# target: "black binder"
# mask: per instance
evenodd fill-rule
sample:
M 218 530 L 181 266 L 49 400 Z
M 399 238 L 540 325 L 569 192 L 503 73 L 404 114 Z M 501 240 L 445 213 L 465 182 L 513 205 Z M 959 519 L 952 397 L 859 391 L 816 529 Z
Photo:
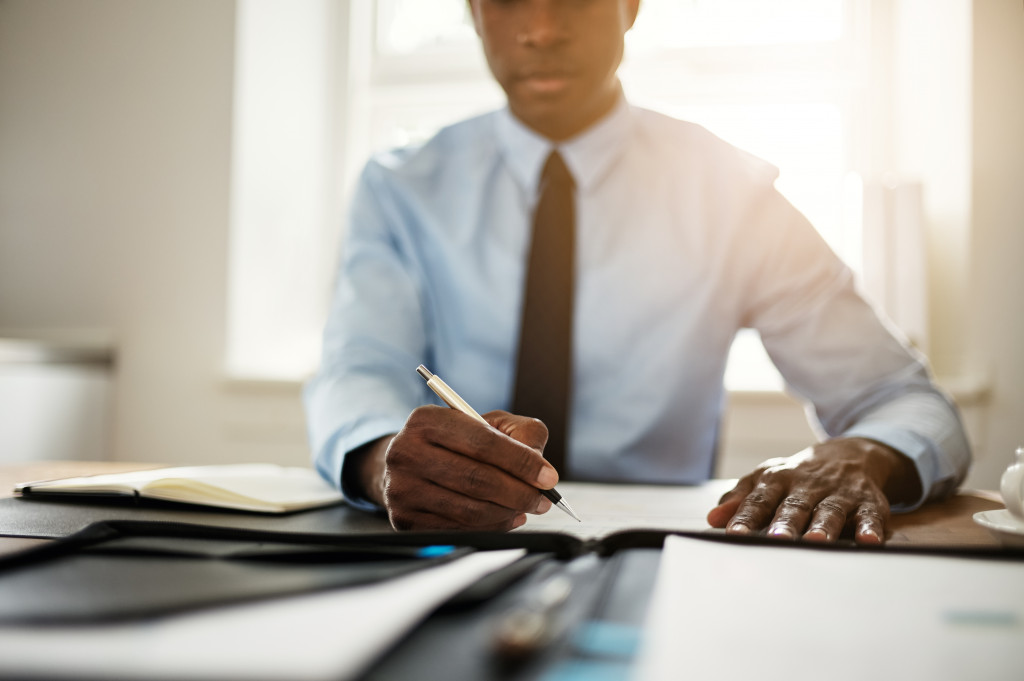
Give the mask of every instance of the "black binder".
M 448 600 L 419 630 L 398 643 L 365 678 L 525 678 L 557 655 L 562 656 L 571 631 L 578 645 L 582 626 L 599 647 L 607 644 L 608 632 L 596 634 L 597 610 L 620 611 L 618 628 L 630 637 L 638 633 L 665 532 L 627 532 L 592 541 L 558 533 L 390 532 L 371 534 L 338 534 L 281 532 L 169 522 L 128 520 L 95 523 L 74 534 L 29 550 L 0 558 L 0 626 L 89 625 L 95 623 L 128 622 L 200 608 L 368 584 L 453 560 L 470 552 L 516 548 L 526 549 L 526 556 L 478 581 Z M 536 655 L 512 667 L 494 665 L 487 623 L 549 576 L 560 571 L 571 576 L 574 586 L 569 603 L 561 614 L 565 632 Z
M 152 521 L 111 521 L 96 523 L 75 534 L 24 552 L 0 558 L 0 625 L 28 626 L 121 621 L 225 604 L 361 585 L 388 579 L 478 551 L 521 548 L 528 552 L 520 560 L 482 579 L 450 599 L 360 677 L 377 681 L 388 679 L 535 679 L 563 668 L 573 678 L 625 678 L 641 639 L 643 621 L 659 564 L 660 550 L 668 530 L 625 531 L 591 541 L 560 533 L 389 532 L 356 534 L 301 533 Z M 574 588 L 560 615 L 563 632 L 535 654 L 512 662 L 497 657 L 492 646 L 493 624 L 511 606 L 556 573 L 569 576 Z M 783 550 L 872 551 L 957 554 L 966 556 L 1022 560 L 1024 552 L 985 548 L 970 549 L 830 546 L 785 543 L 756 537 L 727 537 L 721 533 L 674 533 L 716 541 L 771 545 Z
M 92 524 L 82 531 L 37 548 L 0 558 L 0 624 L 90 622 L 158 615 L 201 607 L 371 583 L 450 560 L 474 551 L 525 547 L 530 553 L 558 559 L 581 555 L 596 547 L 572 536 L 554 533 L 461 533 L 443 532 L 356 534 L 293 533 L 154 521 L 110 521 Z M 665 533 L 630 533 L 608 541 L 609 550 L 621 545 L 659 545 Z M 504 583 L 477 586 L 477 591 L 488 595 Z M 520 565 L 511 571 L 524 572 Z

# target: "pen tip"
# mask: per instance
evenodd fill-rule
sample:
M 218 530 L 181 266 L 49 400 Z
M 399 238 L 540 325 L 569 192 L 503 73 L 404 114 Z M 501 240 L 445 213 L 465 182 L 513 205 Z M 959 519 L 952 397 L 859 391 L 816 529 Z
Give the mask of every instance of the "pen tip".
M 571 517 L 578 522 L 582 522 L 581 518 L 577 515 L 569 504 L 563 498 L 556 504 Z
M 422 364 L 417 367 L 416 371 L 419 375 L 426 380 L 429 380 L 434 375 Z

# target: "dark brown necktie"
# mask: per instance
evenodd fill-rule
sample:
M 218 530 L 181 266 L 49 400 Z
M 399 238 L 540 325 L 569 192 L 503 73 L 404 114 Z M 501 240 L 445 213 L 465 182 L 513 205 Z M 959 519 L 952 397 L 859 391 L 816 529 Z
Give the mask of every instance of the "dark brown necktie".
M 533 230 L 526 276 L 512 412 L 541 419 L 549 429 L 549 438 L 544 451 L 545 458 L 558 470 L 562 479 L 569 477 L 565 468 L 572 375 L 572 332 L 575 271 L 575 215 L 573 178 L 558 152 L 551 152 L 543 170 L 539 198 L 534 217 Z

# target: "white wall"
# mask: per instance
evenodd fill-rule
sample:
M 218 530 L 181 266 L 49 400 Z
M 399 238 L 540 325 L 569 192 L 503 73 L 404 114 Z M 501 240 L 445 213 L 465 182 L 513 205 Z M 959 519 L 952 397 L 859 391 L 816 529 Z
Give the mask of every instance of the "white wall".
M 302 463 L 308 460 L 297 385 L 228 385 L 223 381 L 224 327 L 227 278 L 235 4 L 227 0 L 0 0 L 0 328 L 80 328 L 110 330 L 117 350 L 111 459 L 178 462 L 265 460 Z M 932 297 L 933 318 L 944 320 L 938 330 L 968 328 L 965 339 L 932 339 L 939 349 L 966 346 L 966 359 L 948 362 L 991 379 L 988 406 L 968 406 L 968 419 L 982 461 L 971 482 L 991 488 L 1013 445 L 1024 440 L 1024 276 L 1020 262 L 1024 254 L 1024 77 L 1024 10 L 1018 0 L 974 0 L 973 143 L 967 315 L 951 322 L 942 297 Z M 725 426 L 723 473 L 734 474 L 762 455 L 786 454 L 808 435 L 800 409 L 783 398 L 746 397 L 732 404 Z M 944 262 L 933 262 L 932 278 L 943 278 Z
M 234 38 L 234 3 L 224 0 L 3 0 L 0 4 L 0 329 L 103 329 L 112 332 L 116 355 L 111 459 L 144 461 L 307 460 L 296 388 L 256 396 L 228 393 L 222 388 Z M 252 413 L 260 427 L 239 427 Z

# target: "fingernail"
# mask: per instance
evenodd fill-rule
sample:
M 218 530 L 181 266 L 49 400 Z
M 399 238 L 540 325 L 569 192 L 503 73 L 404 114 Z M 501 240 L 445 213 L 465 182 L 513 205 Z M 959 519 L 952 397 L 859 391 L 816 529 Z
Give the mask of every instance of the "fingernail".
M 870 528 L 863 528 L 860 533 L 862 539 L 868 540 L 876 543 L 880 543 L 880 538 L 876 531 Z
M 552 502 L 547 498 L 541 495 L 534 509 L 534 513 L 539 514 L 543 514 L 550 510 L 552 506 Z
M 804 539 L 815 541 L 829 541 L 830 538 L 827 532 L 821 528 L 815 528 L 810 530 L 804 535 Z
M 749 534 L 751 531 L 749 527 L 742 523 L 738 522 L 732 524 L 729 528 L 730 531 L 737 534 Z
M 537 477 L 536 481 L 539 486 L 544 489 L 550 489 L 554 487 L 558 480 L 558 475 L 554 468 L 546 464 L 541 470 Z
M 520 514 L 515 517 L 512 524 L 512 529 L 515 529 L 525 524 L 527 520 L 526 516 L 524 514 Z
M 778 527 L 774 527 L 769 530 L 768 534 L 773 537 L 791 539 L 793 538 L 793 534 L 789 528 L 784 526 L 780 526 Z

